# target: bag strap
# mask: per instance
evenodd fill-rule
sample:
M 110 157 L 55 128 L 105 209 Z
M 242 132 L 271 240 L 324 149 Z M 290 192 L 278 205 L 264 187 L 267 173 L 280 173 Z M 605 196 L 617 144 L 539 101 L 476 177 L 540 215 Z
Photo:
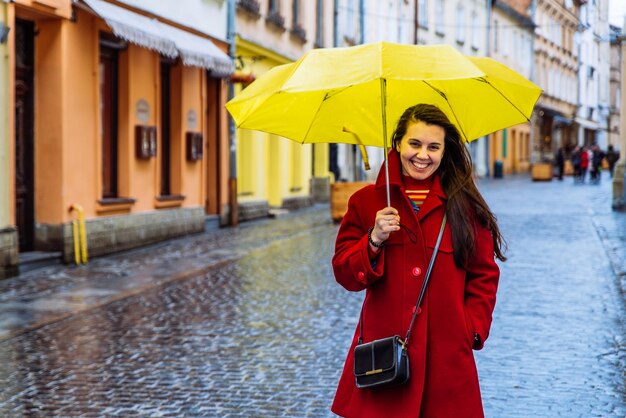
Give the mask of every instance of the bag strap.
M 412 317 L 410 324 L 408 328 L 404 342 L 403 347 L 407 347 L 413 325 L 415 320 L 425 292 L 426 287 L 430 277 L 434 263 L 442 238 L 445 226 L 447 219 L 447 215 L 444 214 L 441 227 L 439 233 L 437 240 L 426 274 Z
M 425 292 L 432 270 L 434 263 L 442 238 L 448 215 L 444 214 L 441 226 L 435 246 L 433 253 L 430 260 L 422 287 L 414 310 L 410 324 L 407 331 L 406 336 L 402 345 L 404 349 L 408 344 L 410 334 Z M 363 308 L 366 302 L 364 302 L 361 309 L 359 321 L 359 333 L 358 344 L 362 344 L 363 340 Z

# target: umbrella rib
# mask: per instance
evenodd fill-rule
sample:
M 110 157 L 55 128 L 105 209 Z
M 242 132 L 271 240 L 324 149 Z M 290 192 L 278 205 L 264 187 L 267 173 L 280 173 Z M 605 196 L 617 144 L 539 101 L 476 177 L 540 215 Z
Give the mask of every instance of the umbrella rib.
M 426 81 L 422 80 L 423 82 L 441 96 L 445 100 L 449 107 L 457 123 L 457 126 L 460 132 L 463 136 L 465 138 L 465 142 L 469 142 L 468 138 L 463 129 L 457 116 L 446 95 L 441 91 L 430 84 Z
M 326 100 L 336 95 L 336 94 L 349 88 L 351 86 L 347 86 L 337 91 L 333 92 L 333 94 L 329 94 L 332 92 L 326 92 L 323 99 L 320 102 L 316 111 L 311 119 L 311 123 L 308 124 L 308 127 L 306 132 L 302 139 L 301 144 L 304 144 L 313 126 L 313 122 L 319 113 L 321 109 L 322 106 Z
M 483 82 L 487 84 L 497 92 L 511 105 L 526 119 L 526 121 L 530 122 L 530 119 L 524 114 L 522 110 L 521 110 L 507 97 L 496 87 L 483 77 L 482 77 L 474 79 L 480 82 Z

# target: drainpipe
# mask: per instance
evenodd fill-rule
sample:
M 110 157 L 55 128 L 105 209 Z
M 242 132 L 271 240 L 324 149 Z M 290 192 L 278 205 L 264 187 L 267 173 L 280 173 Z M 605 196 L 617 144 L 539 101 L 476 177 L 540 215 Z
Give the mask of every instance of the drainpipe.
M 415 0 L 414 3 L 415 10 L 414 11 L 414 44 L 417 45 L 419 40 L 418 35 L 419 15 L 419 1 L 421 0 Z
M 491 35 L 491 23 L 492 3 L 496 0 L 487 0 L 486 5 L 486 47 L 485 56 L 489 57 L 490 55 L 491 41 L 490 43 Z M 485 163 L 485 176 L 490 177 L 491 173 L 490 166 L 490 157 L 489 153 L 490 147 L 490 142 L 494 138 L 490 135 L 486 135 L 484 143 L 485 147 L 483 151 L 484 155 Z
M 10 171 L 12 167 L 10 153 L 10 141 L 15 141 L 15 139 L 10 137 L 10 131 L 9 127 L 10 117 L 9 105 L 10 97 L 9 87 L 11 84 L 9 78 L 9 66 L 10 58 L 8 37 L 9 35 L 9 19 L 8 6 L 5 1 L 0 4 L 0 23 L 3 39 L 0 39 L 0 180 L 0 222 L 0 229 L 12 224 L 10 202 L 14 201 L 10 196 L 11 191 L 10 180 L 12 176 Z
M 339 45 L 339 27 L 338 23 L 339 17 L 339 0 L 334 0 L 333 22 L 333 47 L 338 47 Z
M 532 82 L 537 82 L 537 78 L 535 72 L 535 56 L 534 51 L 536 34 L 535 33 L 537 25 L 536 24 L 536 0 L 532 0 L 530 7 L 530 16 L 534 25 L 532 29 L 533 30 L 531 38 L 531 54 L 532 54 L 530 62 L 530 78 Z M 538 129 L 537 124 L 541 122 L 537 119 L 541 117 L 537 112 L 533 111 L 531 115 L 530 132 L 530 145 L 531 149 L 530 154 L 530 166 L 534 165 L 537 161 L 536 154 L 534 150 L 536 141 L 538 141 L 536 133 Z
M 228 185 L 229 189 L 228 198 L 230 209 L 229 225 L 233 226 L 238 225 L 238 211 L 237 188 L 236 143 L 236 127 L 233 119 L 229 114 L 228 118 L 229 136 L 229 180 Z M 235 34 L 235 0 L 228 0 L 227 7 L 227 39 L 229 43 L 229 55 L 233 61 L 236 55 Z M 228 87 L 228 100 L 234 98 L 234 83 L 230 81 Z

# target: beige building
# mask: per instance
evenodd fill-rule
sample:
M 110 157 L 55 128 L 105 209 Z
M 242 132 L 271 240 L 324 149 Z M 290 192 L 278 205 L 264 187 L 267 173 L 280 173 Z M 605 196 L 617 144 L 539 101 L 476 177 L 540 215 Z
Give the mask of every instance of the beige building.
M 615 26 L 611 26 L 610 37 L 610 85 L 609 89 L 610 93 L 609 106 L 608 139 L 608 144 L 613 145 L 616 149 L 620 150 L 620 130 L 621 86 L 621 73 L 620 69 L 621 61 L 621 28 Z
M 440 44 L 444 43 L 452 45 L 465 55 L 486 56 L 489 50 L 489 19 L 491 11 L 491 1 L 483 0 L 417 0 L 417 31 L 416 35 L 417 43 L 424 45 Z M 488 139 L 484 137 L 470 143 L 470 150 L 476 171 L 479 176 L 486 176 L 489 172 L 489 154 Z
M 492 36 L 490 44 L 490 56 L 521 74 L 528 79 L 532 80 L 533 74 L 533 39 L 535 26 L 531 17 L 531 0 L 495 0 L 493 4 L 491 23 L 492 29 Z M 490 136 L 490 160 L 492 164 L 496 161 L 501 161 L 503 174 L 527 172 L 530 166 L 530 152 L 531 148 L 530 133 L 530 123 L 525 123 L 495 133 Z
M 533 122 L 531 163 L 536 164 L 553 161 L 556 150 L 560 147 L 571 148 L 577 141 L 577 133 L 574 124 L 578 101 L 578 49 L 574 39 L 579 25 L 579 0 L 537 0 L 535 6 L 535 32 L 534 49 L 535 81 L 544 91 L 538 102 L 533 115 Z

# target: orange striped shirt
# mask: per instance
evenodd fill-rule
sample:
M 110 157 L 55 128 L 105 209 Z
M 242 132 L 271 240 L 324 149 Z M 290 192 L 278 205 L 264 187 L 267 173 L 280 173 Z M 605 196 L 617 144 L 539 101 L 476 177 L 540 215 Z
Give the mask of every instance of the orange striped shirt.
M 407 196 L 413 203 L 414 210 L 417 212 L 421 206 L 424 202 L 430 190 L 432 183 L 432 175 L 430 178 L 423 180 L 416 180 L 409 176 L 403 176 L 403 182 L 405 190 L 404 190 Z
M 422 205 L 429 191 L 428 189 L 420 189 L 412 190 L 406 189 L 405 192 L 409 198 L 410 199 L 418 206 Z

